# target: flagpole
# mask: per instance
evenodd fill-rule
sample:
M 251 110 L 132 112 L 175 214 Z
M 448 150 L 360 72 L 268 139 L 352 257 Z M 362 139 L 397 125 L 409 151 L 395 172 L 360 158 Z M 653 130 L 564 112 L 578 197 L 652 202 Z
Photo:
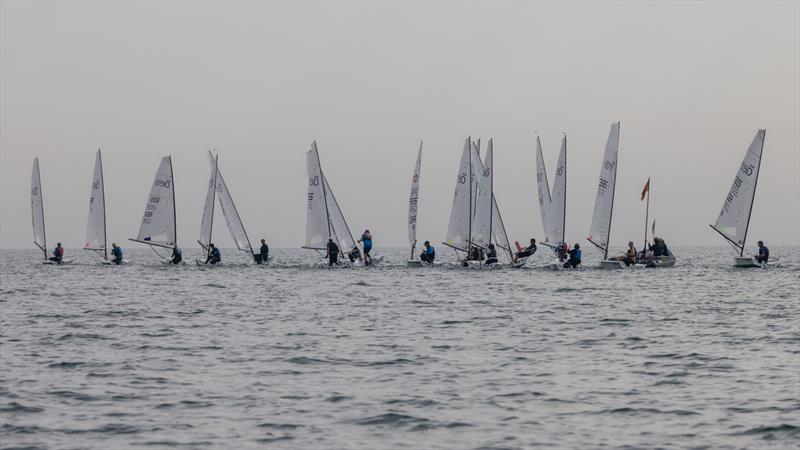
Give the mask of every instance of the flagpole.
M 646 210 L 645 227 L 645 231 L 643 247 L 643 254 L 646 255 L 647 251 L 647 236 L 648 228 L 649 214 L 649 210 L 650 188 L 651 190 L 650 182 L 650 178 L 648 178 L 647 187 L 647 197 Z

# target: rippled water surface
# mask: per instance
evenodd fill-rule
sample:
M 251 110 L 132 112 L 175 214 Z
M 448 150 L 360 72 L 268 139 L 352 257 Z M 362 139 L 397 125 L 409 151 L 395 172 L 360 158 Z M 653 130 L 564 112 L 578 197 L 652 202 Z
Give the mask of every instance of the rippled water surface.
M 413 269 L 403 268 L 404 250 L 384 250 L 388 263 L 382 267 L 326 270 L 308 266 L 314 258 L 303 250 L 278 250 L 272 267 L 248 266 L 231 251 L 223 253 L 228 266 L 212 268 L 160 266 L 150 250 L 131 250 L 132 264 L 121 267 L 95 265 L 91 255 L 70 251 L 77 263 L 59 267 L 38 265 L 35 251 L 2 251 L 0 271 L 0 447 L 121 449 L 132 448 L 284 448 L 323 449 L 446 448 L 475 449 L 637 447 L 750 447 L 797 448 L 800 440 L 800 271 L 797 248 L 772 248 L 782 264 L 770 269 L 731 269 L 731 251 L 723 248 L 676 248 L 678 267 L 655 270 L 557 272 L 537 269 L 550 259 L 538 253 L 529 270 L 471 271 L 451 268 Z

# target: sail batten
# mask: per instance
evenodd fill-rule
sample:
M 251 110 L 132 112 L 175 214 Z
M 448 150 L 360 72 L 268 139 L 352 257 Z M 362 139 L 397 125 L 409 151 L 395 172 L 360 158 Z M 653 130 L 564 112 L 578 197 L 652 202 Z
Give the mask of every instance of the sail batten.
M 600 172 L 592 222 L 588 240 L 604 251 L 604 259 L 607 258 L 609 243 L 616 180 L 618 157 L 619 135 L 620 123 L 616 121 L 611 127 L 605 150 Z
M 747 232 L 749 225 L 761 161 L 766 129 L 759 129 L 756 134 L 746 152 L 728 193 L 715 223 L 712 227 L 717 231 L 739 250 L 740 256 L 743 256 Z

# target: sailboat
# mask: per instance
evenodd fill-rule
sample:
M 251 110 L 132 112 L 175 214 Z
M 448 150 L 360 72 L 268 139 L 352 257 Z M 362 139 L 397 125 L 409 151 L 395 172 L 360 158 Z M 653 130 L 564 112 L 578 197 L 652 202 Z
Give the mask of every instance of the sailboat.
M 475 160 L 473 164 L 474 171 L 479 174 L 478 179 L 478 190 L 472 228 L 474 241 L 472 243 L 480 247 L 486 251 L 491 243 L 508 253 L 509 260 L 513 265 L 518 266 L 514 258 L 493 189 L 493 140 L 489 139 L 486 152 L 482 163 L 476 149 L 473 153 Z
M 137 237 L 129 240 L 148 245 L 161 259 L 168 260 L 165 256 L 160 255 L 155 248 L 164 248 L 171 249 L 177 247 L 175 200 L 174 183 L 171 156 L 164 156 L 161 161 L 157 170 L 153 184 L 149 193 L 142 221 Z
M 410 249 L 410 256 L 406 263 L 407 267 L 420 267 L 423 265 L 421 260 L 413 258 L 417 242 L 416 236 L 418 212 L 419 185 L 421 164 L 422 146 L 422 141 L 420 143 L 414 171 L 412 178 L 409 198 L 408 219 L 408 234 Z
M 336 199 L 322 171 L 316 142 L 314 141 L 306 154 L 307 158 L 308 191 L 307 202 L 306 239 L 302 248 L 316 250 L 322 257 L 327 250 L 327 243 L 330 238 L 338 245 L 340 252 L 339 264 L 361 260 L 361 254 L 352 235 Z M 351 260 L 345 257 L 357 253 L 358 257 Z
M 557 253 L 565 241 L 566 195 L 567 165 L 567 138 L 565 134 L 562 139 L 558 161 L 556 167 L 552 193 L 551 192 L 544 161 L 540 137 L 537 136 L 537 185 L 540 213 L 545 234 L 545 240 L 541 244 L 551 248 Z M 550 263 L 548 267 L 560 269 L 563 263 L 558 260 L 554 263 Z
M 740 166 L 735 175 L 734 180 L 715 224 L 709 226 L 719 233 L 734 249 L 738 254 L 734 259 L 734 267 L 758 267 L 762 266 L 751 256 L 744 256 L 745 244 L 753 206 L 760 167 L 766 131 L 765 129 L 759 129 L 749 147 Z
M 109 262 L 108 256 L 106 218 L 106 212 L 104 182 L 101 150 L 98 148 L 91 186 L 86 233 L 86 238 L 84 246 L 84 250 L 92 251 L 103 258 L 103 262 Z
M 214 216 L 214 203 L 215 197 L 219 199 L 219 204 L 229 230 L 238 250 L 248 253 L 251 257 L 255 257 L 250 241 L 226 184 L 219 168 L 218 156 L 213 156 L 209 150 L 208 156 L 211 168 L 211 173 L 202 217 L 200 238 L 198 242 L 204 251 L 207 259 L 209 253 L 212 236 Z M 204 261 L 196 260 L 197 264 L 205 264 Z
M 622 261 L 608 258 L 609 242 L 612 221 L 615 189 L 618 161 L 618 154 L 620 123 L 612 123 L 605 151 L 600 173 L 590 233 L 587 240 L 603 252 L 603 258 L 598 265 L 600 269 L 617 269 L 626 267 Z
M 42 264 L 66 264 L 71 263 L 71 260 L 65 259 L 57 263 L 48 259 L 48 251 L 46 241 L 45 225 L 43 201 L 39 164 L 38 157 L 35 157 L 33 162 L 31 191 L 32 223 L 34 238 L 34 243 L 43 253 Z
M 645 228 L 643 250 L 637 259 L 637 263 L 646 265 L 644 267 L 652 268 L 673 267 L 676 263 L 676 259 L 671 250 L 667 250 L 668 254 L 664 256 L 653 256 L 653 254 L 648 254 L 647 248 L 648 236 L 648 229 L 649 211 L 651 184 L 651 180 L 649 177 L 642 192 L 642 196 L 641 200 L 647 199 L 645 214 Z M 655 219 L 652 226 L 652 235 L 655 241 Z

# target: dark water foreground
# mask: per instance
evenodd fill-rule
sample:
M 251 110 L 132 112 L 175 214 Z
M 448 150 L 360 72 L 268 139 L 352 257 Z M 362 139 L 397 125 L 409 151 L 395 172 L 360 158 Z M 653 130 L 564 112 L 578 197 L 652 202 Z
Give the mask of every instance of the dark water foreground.
M 782 257 L 782 266 L 771 270 L 729 268 L 730 252 L 721 248 L 678 249 L 679 266 L 673 269 L 611 272 L 592 270 L 560 273 L 541 270 L 467 271 L 443 268 L 425 270 L 394 267 L 324 271 L 303 266 L 310 255 L 297 249 L 277 252 L 278 264 L 268 269 L 233 264 L 213 269 L 157 266 L 150 251 L 131 252 L 136 264 L 120 267 L 77 264 L 67 267 L 34 265 L 36 252 L 2 251 L 0 272 L 0 448 L 139 449 L 143 448 L 474 449 L 638 447 L 797 448 L 800 442 L 800 272 L 796 249 L 771 249 Z M 387 251 L 387 258 L 400 264 L 404 251 Z M 89 255 L 80 255 L 80 262 L 90 263 Z M 538 254 L 540 265 L 550 259 Z

